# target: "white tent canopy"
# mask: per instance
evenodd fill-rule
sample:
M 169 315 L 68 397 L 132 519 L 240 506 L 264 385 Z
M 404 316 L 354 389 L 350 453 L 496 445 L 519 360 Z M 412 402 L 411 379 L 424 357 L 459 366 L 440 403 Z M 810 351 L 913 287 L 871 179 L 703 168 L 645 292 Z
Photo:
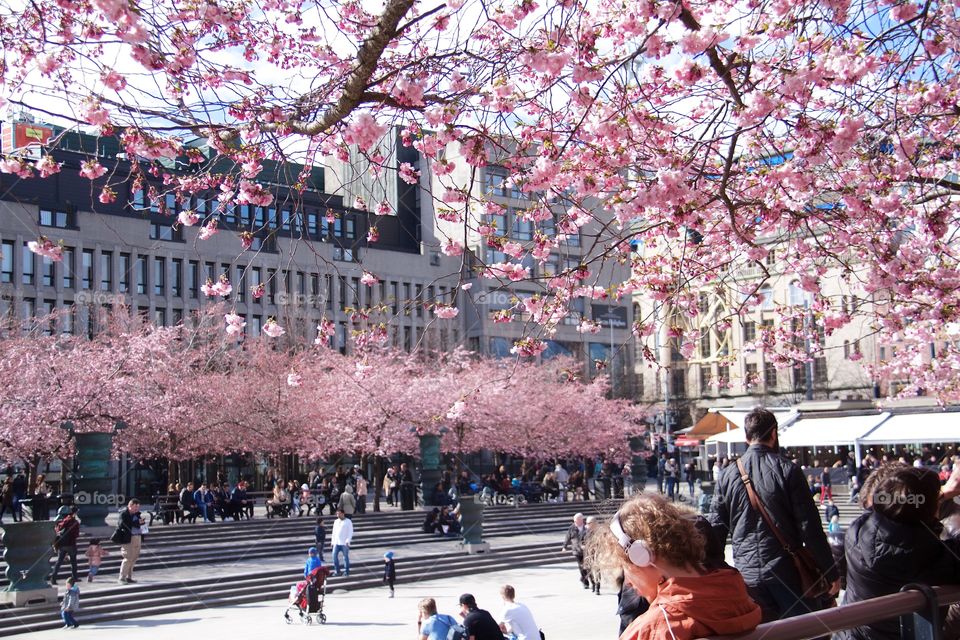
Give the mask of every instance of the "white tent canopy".
M 745 432 L 743 428 L 736 428 L 710 436 L 706 439 L 706 443 L 712 444 L 715 443 L 745 443 L 746 441 Z
M 861 445 L 902 444 L 945 443 L 960 442 L 960 413 L 934 413 L 910 414 L 895 415 L 864 436 L 859 441 Z
M 821 447 L 844 446 L 852 445 L 858 441 L 865 442 L 864 437 L 890 418 L 890 413 L 881 413 L 873 415 L 800 419 L 791 426 L 780 431 L 779 440 L 781 447 Z

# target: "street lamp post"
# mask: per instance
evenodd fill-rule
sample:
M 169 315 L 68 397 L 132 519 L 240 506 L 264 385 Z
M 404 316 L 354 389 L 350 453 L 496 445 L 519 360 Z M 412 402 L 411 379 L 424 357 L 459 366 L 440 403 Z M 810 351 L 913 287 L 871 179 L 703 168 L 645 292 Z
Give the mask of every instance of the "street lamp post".
M 616 397 L 616 367 L 614 362 L 615 354 L 614 321 L 620 317 L 612 311 L 597 317 L 601 322 L 606 321 L 610 330 L 610 371 L 611 385 L 611 396 Z

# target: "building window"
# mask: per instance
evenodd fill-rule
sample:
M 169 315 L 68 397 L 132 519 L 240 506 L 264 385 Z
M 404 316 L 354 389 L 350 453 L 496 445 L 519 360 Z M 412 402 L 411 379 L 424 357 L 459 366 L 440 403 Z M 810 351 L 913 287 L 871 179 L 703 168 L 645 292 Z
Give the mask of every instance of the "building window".
M 43 257 L 41 261 L 41 277 L 43 286 L 53 287 L 55 282 L 55 262 L 47 257 Z
M 101 252 L 100 257 L 100 289 L 104 291 L 108 291 L 112 290 L 112 252 Z
M 843 351 L 844 359 L 849 359 L 851 354 L 850 347 L 850 343 L 848 340 L 844 340 L 843 345 Z
M 706 395 L 710 394 L 711 378 L 712 373 L 710 365 L 702 365 L 699 367 L 700 387 L 700 391 L 701 395 Z
M 183 263 L 182 259 L 171 259 L 171 294 L 176 297 L 182 297 L 182 275 Z
M 729 387 L 730 377 L 730 369 L 729 364 L 720 364 L 718 367 L 718 385 L 720 393 L 723 394 L 725 390 Z
M 195 299 L 198 297 L 199 289 L 199 263 L 196 261 L 189 261 L 188 266 L 187 282 L 189 293 L 189 297 Z
M 165 283 L 166 261 L 164 257 L 154 257 L 153 290 L 155 295 L 165 295 Z
M 701 358 L 710 358 L 712 354 L 711 345 L 711 333 L 709 329 L 704 329 L 704 330 L 699 339 L 699 345 Z
M 76 226 L 74 220 L 74 214 L 63 211 L 54 211 L 41 209 L 39 212 L 39 225 L 43 226 L 59 228 L 72 228 Z
M 512 234 L 515 239 L 522 240 L 532 240 L 533 236 L 533 224 L 531 220 L 520 217 L 518 210 L 512 210 L 513 224 Z
M 774 390 L 778 387 L 778 379 L 777 370 L 773 363 L 767 361 L 764 365 L 764 387 L 768 392 Z
M 686 369 L 682 368 L 676 368 L 671 371 L 671 393 L 673 398 L 687 398 L 686 377 Z
M 777 254 L 776 249 L 770 249 L 765 257 L 765 261 L 767 266 L 775 266 L 777 258 Z
M 166 308 L 156 308 L 154 311 L 154 324 L 157 326 L 166 326 Z
M 121 253 L 119 257 L 119 277 L 118 281 L 119 285 L 119 292 L 124 293 L 128 293 L 130 290 L 130 280 L 131 258 L 130 254 L 125 253 Z
M 764 287 L 759 290 L 759 295 L 761 299 L 761 310 L 772 310 L 774 307 L 773 290 L 769 287 Z
M 34 258 L 35 254 L 30 250 L 27 243 L 25 242 L 22 248 L 22 284 L 33 284 L 35 277 L 35 265 Z
M 345 248 L 341 247 L 334 247 L 333 259 L 337 261 L 351 262 L 355 262 L 355 256 L 354 252 L 350 249 Z
M 75 253 L 73 248 L 65 248 L 63 251 L 63 258 L 61 263 L 62 275 L 62 285 L 64 289 L 72 289 L 74 286 Z M 6 250 L 3 254 L 6 255 Z
M 254 210 L 254 225 L 259 229 L 264 227 L 266 222 L 265 217 L 265 212 L 263 208 L 258 206 Z
M 744 342 L 750 342 L 756 339 L 756 322 L 746 322 L 743 326 L 743 338 Z
M 281 210 L 281 228 L 284 230 L 291 230 L 291 212 L 288 210 Z
M 485 182 L 486 194 L 499 197 L 508 197 L 509 191 L 507 184 L 509 173 L 504 169 L 493 167 L 487 167 L 485 174 Z
M 346 226 L 346 238 L 351 239 L 356 239 L 356 227 L 355 218 L 350 217 L 345 220 Z
M 144 256 L 138 256 L 136 264 L 136 289 L 138 294 L 147 294 L 147 278 L 148 274 L 147 265 L 147 258 Z
M 72 305 L 64 305 L 61 315 L 59 316 L 60 328 L 62 334 L 69 335 L 74 332 L 74 321 L 75 307 Z
M 827 384 L 827 359 L 824 357 L 816 357 L 814 360 L 814 382 L 817 384 Z
M 758 381 L 758 365 L 755 363 L 747 363 L 745 366 L 745 375 L 744 386 L 745 390 L 750 390 L 756 388 Z
M 2 246 L 2 276 L 0 280 L 5 283 L 12 283 L 14 276 L 14 242 L 10 241 L 3 241 Z
M 235 269 L 234 288 L 235 295 L 238 302 L 245 302 L 246 299 L 247 287 L 246 283 L 247 279 L 245 273 L 245 267 L 241 265 L 236 265 Z
M 698 295 L 698 310 L 699 314 L 704 315 L 708 313 L 710 306 L 710 295 L 706 292 L 700 292 Z
M 94 254 L 93 250 L 83 250 L 81 258 L 82 262 L 81 267 L 81 289 L 88 290 L 92 288 Z
M 177 203 L 175 194 L 171 193 L 167 193 L 165 196 L 165 213 L 168 215 L 174 215 L 177 211 Z
M 263 321 L 261 316 L 251 316 L 249 325 L 252 337 L 259 337 L 261 333 Z
M 318 223 L 318 212 L 309 212 L 306 214 L 307 220 L 307 231 L 310 238 L 315 239 L 317 238 L 319 230 Z
M 150 239 L 155 240 L 175 242 L 183 242 L 182 227 L 174 228 L 170 225 L 158 223 L 151 223 L 150 228 Z

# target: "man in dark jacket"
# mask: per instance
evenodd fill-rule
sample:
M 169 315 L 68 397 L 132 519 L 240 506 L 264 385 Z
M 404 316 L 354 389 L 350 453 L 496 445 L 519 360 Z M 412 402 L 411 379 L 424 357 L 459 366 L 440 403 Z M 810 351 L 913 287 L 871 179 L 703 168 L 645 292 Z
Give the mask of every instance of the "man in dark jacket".
M 64 506 L 59 509 L 56 519 L 54 547 L 58 554 L 57 560 L 53 570 L 51 584 L 56 584 L 60 568 L 66 558 L 69 558 L 73 580 L 79 580 L 77 564 L 77 543 L 80 533 L 80 524 L 75 514 L 75 508 Z
M 588 573 L 583 563 L 584 557 L 583 542 L 586 534 L 585 519 L 583 513 L 577 513 L 574 517 L 574 523 L 568 528 L 561 551 L 571 550 L 575 556 L 580 574 L 580 580 L 585 590 L 589 587 L 589 582 L 587 577 Z
M 133 570 L 140 553 L 145 524 L 143 516 L 140 512 L 140 502 L 136 499 L 131 499 L 125 508 L 120 512 L 118 528 L 112 541 L 121 545 L 121 555 L 122 559 L 119 580 L 119 584 L 129 584 L 137 582 L 133 579 Z
M 194 497 L 194 482 L 188 482 L 187 486 L 181 490 L 178 501 L 180 508 L 183 512 L 183 519 L 188 520 L 192 523 L 194 523 L 199 512 Z
M 800 587 L 800 577 L 790 556 L 758 512 L 753 508 L 737 465 L 731 464 L 721 472 L 714 497 L 713 510 L 709 517 L 714 533 L 722 541 L 731 533 L 735 565 L 746 582 L 750 595 L 762 609 L 764 622 L 819 610 L 827 604 L 826 600 L 807 597 Z M 839 574 L 834 565 L 830 548 L 821 524 L 820 517 L 801 469 L 780 454 L 776 419 L 771 412 L 758 407 L 745 416 L 745 431 L 749 447 L 742 459 L 747 475 L 763 506 L 786 540 L 795 548 L 805 545 L 811 553 L 820 571 L 832 584 L 831 592 L 835 596 L 839 589 Z

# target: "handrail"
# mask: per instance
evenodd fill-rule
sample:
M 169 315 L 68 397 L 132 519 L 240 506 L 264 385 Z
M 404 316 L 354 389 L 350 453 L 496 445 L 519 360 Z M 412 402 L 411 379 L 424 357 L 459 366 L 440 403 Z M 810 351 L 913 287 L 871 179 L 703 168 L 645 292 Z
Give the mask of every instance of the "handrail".
M 725 636 L 712 636 L 706 640 L 812 640 L 841 630 L 848 629 L 920 611 L 928 605 L 923 593 L 916 591 L 907 591 L 875 598 L 855 603 L 759 625 L 755 630 L 741 634 Z M 940 606 L 960 603 L 960 586 L 934 587 Z

